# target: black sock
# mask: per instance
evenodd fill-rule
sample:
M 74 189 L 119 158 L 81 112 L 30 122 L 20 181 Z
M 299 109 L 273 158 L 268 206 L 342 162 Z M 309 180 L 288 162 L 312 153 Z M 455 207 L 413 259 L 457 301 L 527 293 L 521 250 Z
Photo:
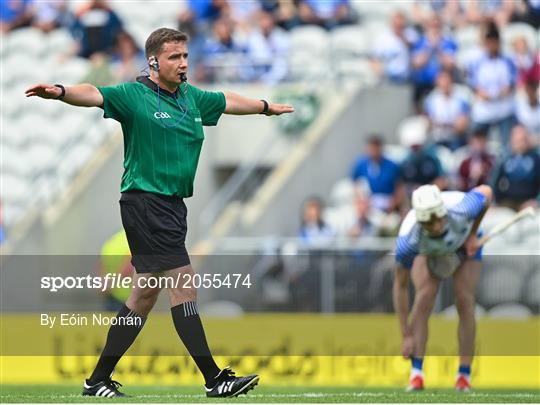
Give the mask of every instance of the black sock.
M 196 302 L 195 301 L 184 303 L 171 308 L 171 311 L 175 327 L 179 336 L 204 377 L 206 386 L 211 387 L 214 383 L 216 375 L 221 371 L 214 361 L 209 349 L 201 320 L 198 313 Z
M 109 330 L 106 343 L 94 371 L 89 379 L 90 383 L 94 384 L 100 381 L 109 379 L 116 365 L 120 359 L 132 344 L 144 325 L 146 318 L 137 314 L 125 305 L 123 305 L 116 317 L 118 321 L 116 325 L 112 325 Z

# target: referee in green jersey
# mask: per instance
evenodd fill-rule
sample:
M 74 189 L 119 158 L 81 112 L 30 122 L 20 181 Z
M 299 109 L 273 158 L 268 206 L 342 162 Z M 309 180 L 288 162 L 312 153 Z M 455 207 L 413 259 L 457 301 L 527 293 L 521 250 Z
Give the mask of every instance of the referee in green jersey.
M 75 106 L 98 107 L 104 109 L 104 117 L 115 119 L 121 123 L 124 139 L 124 172 L 122 178 L 120 203 L 122 222 L 125 229 L 136 271 L 134 287 L 130 296 L 118 314 L 119 321 L 109 329 L 105 346 L 94 371 L 84 384 L 83 395 L 105 397 L 125 396 L 118 389 L 121 384 L 110 379 L 115 366 L 137 337 L 160 292 L 159 288 L 142 288 L 138 279 L 156 277 L 182 277 L 194 274 L 185 246 L 187 210 L 183 199 L 193 195 L 193 184 L 204 136 L 203 126 L 216 125 L 222 113 L 238 115 L 256 114 L 275 115 L 294 112 L 293 107 L 244 97 L 234 93 L 210 92 L 199 89 L 185 82 L 188 65 L 187 35 L 177 30 L 162 28 L 153 32 L 146 41 L 145 50 L 151 75 L 138 77 L 136 82 L 97 88 L 89 83 L 72 86 L 37 84 L 26 91 L 26 97 L 36 96 L 46 99 L 56 99 Z M 178 334 L 204 377 L 206 394 L 210 397 L 230 397 L 245 393 L 258 383 L 259 376 L 236 377 L 230 368 L 220 369 L 213 360 L 198 312 L 196 302 L 197 293 L 195 287 L 167 288 L 173 321 Z

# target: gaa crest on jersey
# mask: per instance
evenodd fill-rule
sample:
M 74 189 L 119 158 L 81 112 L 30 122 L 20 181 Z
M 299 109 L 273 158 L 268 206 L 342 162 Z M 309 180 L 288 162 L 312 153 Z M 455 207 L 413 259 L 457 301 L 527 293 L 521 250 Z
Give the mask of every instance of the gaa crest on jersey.
M 159 119 L 171 118 L 171 116 L 166 112 L 160 112 L 156 111 L 154 114 L 154 118 Z

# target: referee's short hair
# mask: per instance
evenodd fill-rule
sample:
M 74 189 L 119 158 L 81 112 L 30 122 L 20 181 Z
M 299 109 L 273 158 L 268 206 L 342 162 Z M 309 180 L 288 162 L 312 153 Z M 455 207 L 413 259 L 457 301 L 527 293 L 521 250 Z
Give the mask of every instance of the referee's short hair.
M 148 59 L 151 56 L 158 56 L 162 52 L 162 48 L 165 43 L 174 42 L 187 42 L 189 39 L 188 35 L 180 31 L 174 29 L 166 28 L 161 28 L 152 32 L 146 41 L 145 46 L 145 54 Z

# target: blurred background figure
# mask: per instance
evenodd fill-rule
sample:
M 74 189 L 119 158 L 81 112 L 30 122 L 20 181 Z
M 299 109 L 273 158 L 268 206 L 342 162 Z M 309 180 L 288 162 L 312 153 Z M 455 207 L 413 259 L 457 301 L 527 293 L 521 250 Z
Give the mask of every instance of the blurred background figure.
M 523 90 L 516 94 L 515 109 L 516 116 L 518 123 L 526 128 L 533 139 L 534 144 L 538 145 L 540 141 L 540 109 L 539 82 L 537 78 L 535 78 L 532 70 L 531 73 L 527 75 Z
M 247 56 L 253 66 L 253 80 L 262 82 L 271 85 L 282 81 L 286 78 L 288 71 L 287 61 L 289 46 L 289 38 L 282 28 L 276 27 L 275 23 L 271 14 L 266 11 L 259 11 L 257 15 L 257 27 L 250 33 L 247 48 Z
M 204 48 L 204 56 L 202 62 L 202 68 L 197 73 L 197 79 L 209 82 L 215 82 L 216 80 L 233 81 L 248 81 L 252 72 L 251 67 L 246 64 L 246 44 L 236 38 L 234 34 L 234 24 L 232 20 L 226 17 L 222 17 L 214 22 L 212 36 L 206 40 Z
M 497 128 L 502 144 L 507 148 L 511 129 L 515 122 L 513 96 L 516 83 L 516 70 L 512 61 L 501 53 L 501 43 L 499 30 L 492 21 L 486 30 L 484 38 L 484 54 L 473 66 L 470 73 L 470 85 L 475 93 L 475 97 L 472 108 L 472 119 L 475 130 L 480 128 L 487 131 L 493 127 Z
M 379 236 L 379 229 L 376 223 L 381 220 L 380 215 L 382 214 L 376 212 L 376 209 L 373 209 L 370 202 L 369 193 L 365 192 L 364 190 L 358 189 L 355 194 L 354 205 L 354 215 L 353 220 L 347 231 L 347 236 L 354 238 Z
M 515 2 L 512 0 L 468 0 L 466 3 L 467 22 L 474 24 L 478 24 L 487 19 L 492 20 L 496 23 L 498 27 L 503 27 L 509 22 L 516 9 Z
M 512 49 L 510 55 L 512 61 L 516 67 L 518 80 L 517 81 L 518 86 L 522 86 L 525 82 L 526 75 L 534 65 L 535 57 L 534 50 L 530 49 L 529 45 L 525 37 L 520 35 L 515 38 L 512 42 Z
M 454 86 L 452 75 L 450 71 L 442 69 L 438 74 L 436 83 L 436 87 L 427 97 L 424 104 L 424 110 L 429 120 L 431 138 L 436 144 L 444 146 L 453 151 L 463 146 L 467 143 L 466 134 L 469 124 L 469 115 L 470 109 L 467 101 L 463 95 Z
M 249 30 L 252 21 L 256 19 L 256 15 L 261 9 L 260 0 L 245 0 L 241 1 L 229 1 L 229 8 L 230 12 L 228 16 L 235 23 L 237 30 L 247 33 Z
M 411 12 L 414 23 L 418 26 L 422 26 L 427 23 L 431 15 L 436 14 L 440 16 L 445 25 L 453 28 L 463 26 L 466 22 L 466 16 L 463 7 L 459 0 L 415 0 L 412 6 Z
M 410 197 L 415 189 L 421 185 L 430 184 L 436 184 L 442 191 L 447 188 L 448 182 L 440 160 L 436 153 L 435 149 L 426 144 L 427 138 L 428 123 L 419 119 L 418 122 L 411 126 L 400 134 L 400 144 L 408 149 L 407 155 L 400 168 L 401 177 L 406 189 L 406 195 Z
M 384 146 L 384 139 L 379 135 L 371 135 L 368 139 L 366 147 L 366 152 L 364 156 L 359 157 L 353 168 L 351 177 L 353 181 L 365 180 L 368 183 L 370 192 L 369 200 L 371 205 L 376 209 L 387 212 L 398 210 L 404 198 L 404 189 L 401 181 L 399 165 L 384 156 L 383 150 Z
M 72 26 L 74 22 L 74 16 L 68 8 L 66 0 L 40 0 L 32 2 L 33 12 L 32 26 L 36 27 L 46 33 L 62 27 L 64 28 L 68 28 Z
M 179 14 L 178 19 L 178 29 L 190 36 L 190 70 L 195 70 L 201 61 L 203 56 L 205 41 L 207 36 L 212 30 L 212 24 L 218 19 L 230 15 L 230 7 L 227 0 L 190 0 L 186 3 L 188 7 Z
M 113 49 L 118 34 L 122 31 L 123 27 L 122 21 L 116 13 L 109 6 L 106 0 L 91 0 L 83 5 L 77 10 L 74 25 L 72 29 L 73 35 L 80 45 L 78 55 L 85 58 L 89 58 L 96 53 L 104 53 L 110 55 Z
M 458 186 L 459 190 L 466 192 L 479 185 L 489 183 L 491 176 L 491 172 L 495 164 L 495 156 L 489 153 L 487 146 L 487 140 L 488 136 L 486 132 L 478 131 L 473 133 L 469 141 L 468 149 L 466 157 L 461 163 L 458 169 Z
M 187 9 L 180 14 L 178 20 L 180 28 L 192 38 L 199 33 L 209 30 L 212 23 L 222 17 L 230 15 L 230 6 L 228 0 L 189 0 Z
M 357 23 L 358 17 L 355 12 L 351 7 L 349 0 L 330 0 L 326 1 L 310 0 L 300 0 L 298 3 L 298 12 L 300 20 L 304 24 L 310 24 L 319 25 L 329 30 L 338 26 L 352 24 Z
M 18 28 L 24 27 L 29 25 L 33 18 L 32 0 L 4 0 L 0 2 L 0 28 L 2 33 L 7 33 Z
M 295 1 L 269 0 L 260 0 L 261 9 L 271 14 L 277 25 L 286 30 L 290 30 L 300 25 L 301 23 L 298 13 L 297 2 Z
M 530 25 L 537 30 L 540 29 L 540 0 L 523 0 L 523 6 L 522 10 L 518 10 L 519 13 L 516 19 L 517 21 L 521 21 L 526 23 Z
M 452 37 L 444 33 L 441 18 L 437 15 L 433 13 L 424 26 L 424 32 L 421 37 L 412 49 L 412 76 L 414 88 L 414 101 L 417 111 L 421 111 L 421 104 L 425 95 L 429 93 L 434 87 L 436 78 L 441 69 L 445 69 L 453 73 L 455 67 L 457 46 Z
M 133 37 L 125 31 L 120 31 L 116 37 L 114 50 L 112 52 L 110 65 L 115 82 L 124 82 L 135 81 L 136 77 L 141 75 L 142 70 L 147 67 L 147 62 L 143 51 L 137 45 Z
M 417 39 L 417 34 L 413 29 L 408 27 L 407 17 L 403 12 L 397 11 L 391 16 L 389 29 L 384 32 L 375 39 L 375 44 L 372 50 L 372 56 L 371 60 L 372 66 L 377 75 L 392 83 L 406 83 L 410 77 L 410 47 Z
M 318 197 L 309 197 L 304 203 L 302 209 L 302 218 L 299 232 L 299 236 L 303 243 L 310 246 L 314 246 L 327 244 L 332 241 L 335 236 L 335 232 L 323 219 L 323 211 L 324 207 L 322 199 Z
M 511 142 L 511 154 L 501 162 L 495 177 L 494 194 L 498 205 L 508 207 L 516 210 L 520 210 L 527 206 L 531 206 L 536 207 L 538 204 L 537 200 L 540 192 L 540 157 L 537 151 L 532 147 L 527 129 L 522 126 L 515 126 L 512 131 Z

